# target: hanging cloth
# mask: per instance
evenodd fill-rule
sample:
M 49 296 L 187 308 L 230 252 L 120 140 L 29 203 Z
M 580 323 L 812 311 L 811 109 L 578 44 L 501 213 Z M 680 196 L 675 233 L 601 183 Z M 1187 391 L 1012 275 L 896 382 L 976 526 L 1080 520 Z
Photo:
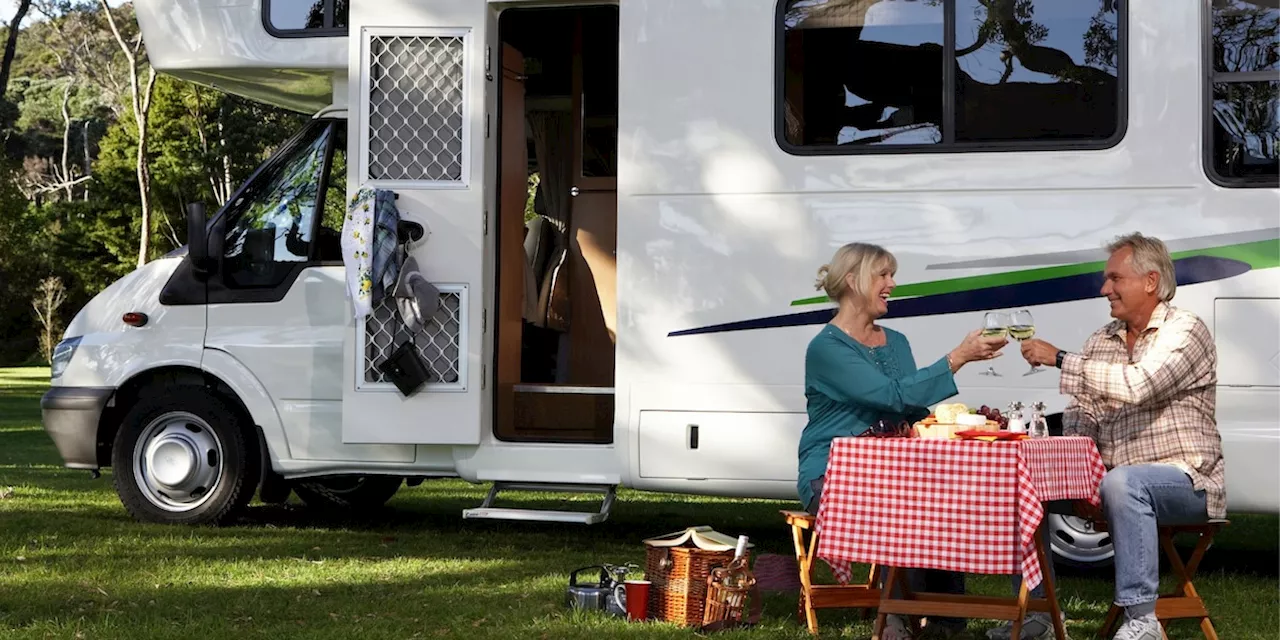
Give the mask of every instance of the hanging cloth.
M 395 195 L 393 191 L 363 187 L 358 190 L 349 203 L 343 227 L 341 243 L 347 283 L 347 297 L 353 301 L 355 319 L 364 319 L 383 297 L 394 290 L 398 278 L 402 258 L 397 249 L 397 231 L 400 215 L 395 203 Z

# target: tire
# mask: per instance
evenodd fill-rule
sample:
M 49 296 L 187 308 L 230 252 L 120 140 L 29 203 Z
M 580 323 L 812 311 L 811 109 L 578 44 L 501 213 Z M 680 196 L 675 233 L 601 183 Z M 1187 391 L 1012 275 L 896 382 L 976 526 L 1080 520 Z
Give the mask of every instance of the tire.
M 400 488 L 404 478 L 396 476 L 363 475 L 333 476 L 309 479 L 304 481 L 296 481 L 293 486 L 294 492 L 308 507 L 328 511 L 368 512 L 382 507 Z
M 1110 566 L 1114 560 L 1114 551 L 1109 532 L 1095 532 L 1085 520 L 1073 516 L 1061 514 L 1046 514 L 1049 529 L 1051 551 L 1056 561 L 1064 565 L 1085 569 L 1096 569 Z
M 236 516 L 250 500 L 256 488 L 259 465 L 256 442 L 251 444 L 247 436 L 251 421 L 221 396 L 206 387 L 186 385 L 157 387 L 144 391 L 124 419 L 114 440 L 112 458 L 115 489 L 126 511 L 137 521 L 166 524 L 223 524 Z

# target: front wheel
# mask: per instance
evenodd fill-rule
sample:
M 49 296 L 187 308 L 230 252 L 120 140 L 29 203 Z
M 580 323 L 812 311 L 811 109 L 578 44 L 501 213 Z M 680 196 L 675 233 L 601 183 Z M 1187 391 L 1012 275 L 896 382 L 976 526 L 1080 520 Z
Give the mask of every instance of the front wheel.
M 250 447 L 246 437 L 247 420 L 219 395 L 204 387 L 182 386 L 154 390 L 143 394 L 121 424 L 113 445 L 112 458 L 115 488 L 126 510 L 137 520 L 165 524 L 221 524 L 233 518 L 249 501 L 256 486 L 256 447 Z
M 1114 556 L 1114 549 L 1109 531 L 1095 531 L 1089 522 L 1073 515 L 1057 514 L 1046 514 L 1051 550 L 1057 561 L 1070 566 L 1087 569 L 1100 568 L 1112 564 Z
M 330 511 L 367 511 L 379 508 L 385 504 L 400 488 L 404 478 L 396 476 L 364 475 L 322 477 L 296 481 L 293 487 L 294 492 L 309 507 Z

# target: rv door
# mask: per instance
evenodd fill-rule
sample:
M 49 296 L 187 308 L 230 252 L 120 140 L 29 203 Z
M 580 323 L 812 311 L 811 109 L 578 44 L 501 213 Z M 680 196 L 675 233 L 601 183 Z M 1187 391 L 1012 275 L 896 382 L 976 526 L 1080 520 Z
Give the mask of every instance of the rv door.
M 355 116 L 350 125 L 349 196 L 364 187 L 392 192 L 401 220 L 421 224 L 426 234 L 408 247 L 424 278 L 439 291 L 438 306 L 419 328 L 407 322 L 390 295 L 374 303 L 368 317 L 350 322 L 344 349 L 343 442 L 350 443 L 479 444 L 481 429 L 481 405 L 485 386 L 482 359 L 484 331 L 483 251 L 486 228 L 484 207 L 485 79 L 485 2 L 447 0 L 430 3 L 352 3 L 350 9 L 351 63 L 349 67 L 350 105 Z M 405 393 L 394 384 L 396 376 L 412 377 L 425 374 L 425 383 Z

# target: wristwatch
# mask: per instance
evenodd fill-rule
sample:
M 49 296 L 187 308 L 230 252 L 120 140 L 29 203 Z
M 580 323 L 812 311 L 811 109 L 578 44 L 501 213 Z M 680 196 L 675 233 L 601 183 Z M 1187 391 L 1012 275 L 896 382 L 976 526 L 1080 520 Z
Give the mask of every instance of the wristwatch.
M 1064 358 L 1067 352 L 1064 350 L 1058 350 L 1055 359 L 1055 367 L 1061 369 L 1062 367 Z

